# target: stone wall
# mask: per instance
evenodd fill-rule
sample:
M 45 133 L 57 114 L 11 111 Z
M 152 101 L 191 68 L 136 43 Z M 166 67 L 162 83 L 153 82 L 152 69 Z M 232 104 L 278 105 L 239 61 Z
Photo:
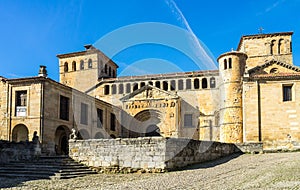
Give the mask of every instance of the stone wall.
M 41 154 L 41 150 L 38 144 L 31 142 L 19 142 L 19 143 L 4 141 L 0 141 L 0 164 L 5 164 L 11 161 L 25 160 L 29 160 L 33 159 L 37 157 Z
M 69 156 L 75 160 L 97 169 L 102 172 L 132 172 L 136 171 L 155 172 L 160 172 L 168 170 L 172 170 L 193 164 L 213 160 L 239 151 L 234 144 L 228 144 L 216 142 L 204 141 L 199 141 L 186 139 L 155 137 L 141 137 L 139 138 L 131 139 L 127 138 L 123 139 L 113 139 L 73 140 L 69 141 Z

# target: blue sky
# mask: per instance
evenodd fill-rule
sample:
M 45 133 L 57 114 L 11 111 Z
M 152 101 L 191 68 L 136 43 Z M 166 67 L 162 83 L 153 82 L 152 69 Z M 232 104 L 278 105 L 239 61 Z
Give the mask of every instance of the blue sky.
M 260 26 L 264 27 L 264 33 L 294 31 L 293 42 L 294 64 L 300 67 L 300 16 L 299 12 L 300 0 L 252 0 L 244 1 L 240 0 L 224 1 L 174 0 L 190 26 L 185 25 L 178 12 L 170 7 L 170 0 L 138 0 L 80 1 L 48 0 L 40 1 L 0 0 L 0 43 L 1 60 L 0 67 L 0 75 L 9 78 L 16 78 L 36 75 L 41 64 L 47 66 L 49 75 L 53 79 L 58 80 L 58 61 L 55 55 L 84 50 L 83 44 L 94 44 L 100 39 L 121 27 L 147 22 L 167 23 L 186 30 L 190 29 L 206 46 L 215 59 L 221 54 L 236 48 L 242 35 L 257 34 Z M 127 74 L 128 66 L 139 65 L 143 68 L 157 68 L 156 72 L 167 72 L 168 68 L 172 71 L 187 71 L 201 69 L 207 69 L 194 64 L 191 58 L 174 48 L 157 44 L 144 44 L 132 46 L 117 53 L 111 58 L 120 65 L 119 74 Z M 185 38 L 176 36 L 173 41 L 180 39 L 184 42 Z M 130 40 L 138 36 L 131 36 L 126 40 Z M 118 45 L 116 41 L 108 46 Z M 164 69 L 159 67 L 165 65 Z M 135 74 L 139 74 L 138 70 Z

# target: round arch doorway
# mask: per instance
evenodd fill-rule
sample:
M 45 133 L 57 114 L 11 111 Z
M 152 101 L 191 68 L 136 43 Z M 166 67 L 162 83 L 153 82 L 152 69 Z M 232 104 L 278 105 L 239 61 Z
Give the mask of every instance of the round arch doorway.
M 135 126 L 134 130 L 135 134 L 138 134 L 138 136 L 144 136 L 148 137 L 155 136 L 161 136 L 160 129 L 159 127 L 161 123 L 162 118 L 162 114 L 160 111 L 151 109 L 147 109 L 149 110 L 144 110 L 138 113 L 134 116 L 134 124 L 133 122 L 131 126 Z
M 16 142 L 27 141 L 28 141 L 28 133 L 29 135 L 28 129 L 25 125 L 21 124 L 16 125 L 13 129 L 12 134 L 12 141 Z
M 70 134 L 70 130 L 65 126 L 60 126 L 56 129 L 55 136 L 55 153 L 58 155 L 68 155 L 69 150 L 68 141 L 69 138 L 68 138 Z

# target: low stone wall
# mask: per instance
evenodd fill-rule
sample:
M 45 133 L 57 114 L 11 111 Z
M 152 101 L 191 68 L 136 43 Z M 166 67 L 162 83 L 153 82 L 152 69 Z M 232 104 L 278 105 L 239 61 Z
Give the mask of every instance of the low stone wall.
M 239 151 L 234 144 L 227 144 L 215 142 L 197 141 L 196 140 L 172 138 L 154 137 L 145 137 L 132 139 L 127 138 L 121 139 L 110 139 L 72 140 L 69 141 L 69 156 L 75 160 L 85 164 L 98 170 L 101 172 L 134 172 L 138 171 L 151 172 L 162 172 L 168 170 L 172 170 L 193 164 L 213 160 Z
M 26 160 L 30 160 L 35 158 L 41 154 L 41 150 L 38 144 L 31 142 L 19 142 L 19 143 L 4 141 L 0 141 L 0 164 L 4 164 L 9 162 L 12 161 Z
M 246 143 L 237 143 L 236 146 L 244 153 L 250 153 L 252 154 L 263 153 L 264 151 L 263 147 L 263 143 L 255 142 L 252 143 L 250 142 Z

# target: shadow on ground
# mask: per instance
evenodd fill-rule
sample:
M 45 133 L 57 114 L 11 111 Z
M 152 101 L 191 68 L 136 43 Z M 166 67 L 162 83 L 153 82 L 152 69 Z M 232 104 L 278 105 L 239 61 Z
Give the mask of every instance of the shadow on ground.
M 188 166 L 181 168 L 180 171 L 185 170 L 189 170 L 202 169 L 215 167 L 215 166 L 223 164 L 230 161 L 231 160 L 237 158 L 242 155 L 244 154 L 242 153 L 237 153 L 227 156 L 214 160 L 206 162 L 201 163 Z

